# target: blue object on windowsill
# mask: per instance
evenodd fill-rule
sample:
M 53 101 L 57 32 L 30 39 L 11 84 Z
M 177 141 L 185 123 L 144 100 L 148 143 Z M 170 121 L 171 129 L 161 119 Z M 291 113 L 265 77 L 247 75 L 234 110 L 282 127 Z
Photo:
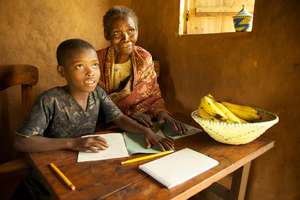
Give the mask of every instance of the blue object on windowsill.
M 253 15 L 246 10 L 244 4 L 242 8 L 233 18 L 234 25 L 236 32 L 248 32 L 252 30 L 252 27 Z

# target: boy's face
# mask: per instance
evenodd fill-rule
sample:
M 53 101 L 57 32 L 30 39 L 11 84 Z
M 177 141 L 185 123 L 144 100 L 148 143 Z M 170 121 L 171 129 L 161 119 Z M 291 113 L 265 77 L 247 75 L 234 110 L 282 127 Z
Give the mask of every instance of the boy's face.
M 65 78 L 68 84 L 71 93 L 88 93 L 94 91 L 96 87 L 100 77 L 99 63 L 97 55 L 94 49 L 76 49 L 69 53 L 69 57 L 65 61 L 64 66 L 59 65 L 58 68 L 59 73 Z

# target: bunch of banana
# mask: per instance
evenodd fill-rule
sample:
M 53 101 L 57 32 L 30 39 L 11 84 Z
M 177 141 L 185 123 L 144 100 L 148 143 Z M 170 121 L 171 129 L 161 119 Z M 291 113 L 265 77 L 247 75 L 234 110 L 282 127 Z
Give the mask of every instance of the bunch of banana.
M 199 108 L 203 108 L 208 114 L 217 119 L 225 120 L 229 119 L 228 118 L 224 112 L 220 109 L 219 108 L 215 103 L 215 101 L 211 95 L 208 95 L 201 98 Z
M 227 122 L 238 123 L 246 123 L 246 121 L 241 118 L 240 118 L 237 116 L 221 103 L 217 102 L 215 102 L 217 106 L 218 106 L 220 110 L 222 110 L 225 115 L 227 116 L 227 120 L 226 120 Z
M 245 120 L 248 121 L 256 121 L 260 119 L 261 119 L 261 117 L 256 109 L 249 106 L 240 105 L 227 102 L 222 102 L 223 105 L 227 107 L 230 111 L 240 118 Z
M 243 123 L 247 122 L 243 119 L 234 114 L 233 112 L 221 103 L 217 102 L 211 94 L 207 95 L 202 98 L 201 99 L 198 111 L 199 116 L 205 119 L 209 119 L 213 121 L 224 121 L 232 123 Z
M 200 118 L 207 119 L 213 121 L 220 121 L 220 120 L 212 116 L 205 111 L 203 107 L 199 106 L 198 111 L 198 115 L 202 117 Z

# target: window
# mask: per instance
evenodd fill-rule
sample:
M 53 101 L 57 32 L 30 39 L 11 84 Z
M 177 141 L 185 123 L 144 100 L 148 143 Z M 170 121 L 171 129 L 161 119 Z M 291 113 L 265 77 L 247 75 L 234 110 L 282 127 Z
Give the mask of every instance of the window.
M 179 34 L 199 34 L 214 33 L 231 32 L 235 32 L 235 29 L 233 21 L 233 16 L 237 15 L 243 8 L 249 12 L 252 16 L 254 12 L 254 6 L 255 0 L 180 0 L 180 15 Z M 249 23 L 249 27 L 246 31 L 252 31 L 252 19 Z

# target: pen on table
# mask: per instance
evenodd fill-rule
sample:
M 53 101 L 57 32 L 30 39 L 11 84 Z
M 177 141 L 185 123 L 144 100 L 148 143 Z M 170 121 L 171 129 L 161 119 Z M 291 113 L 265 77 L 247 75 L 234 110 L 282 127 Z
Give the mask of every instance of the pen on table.
M 135 158 L 131 159 L 121 162 L 122 165 L 136 162 L 148 159 L 155 158 L 161 156 L 166 155 L 170 153 L 174 152 L 174 150 L 168 150 L 170 151 L 165 151 L 158 153 L 145 156 Z
M 70 187 L 71 190 L 75 190 L 75 186 L 73 184 L 61 171 L 54 163 L 50 163 L 49 166 L 50 164 L 51 170 L 52 168 L 54 172 L 66 183 L 68 187 Z

